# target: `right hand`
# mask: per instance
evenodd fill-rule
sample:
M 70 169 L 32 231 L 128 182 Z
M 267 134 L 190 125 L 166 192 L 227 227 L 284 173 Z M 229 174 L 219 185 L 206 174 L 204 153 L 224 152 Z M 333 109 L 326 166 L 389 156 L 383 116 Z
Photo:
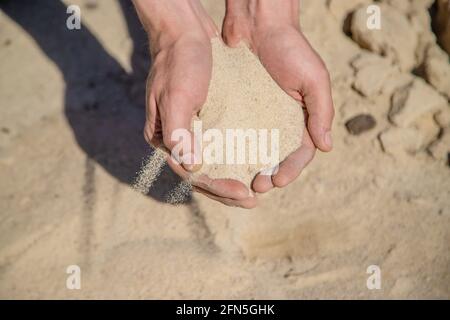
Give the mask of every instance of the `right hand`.
M 217 36 L 218 32 L 216 27 L 201 5 L 198 0 L 184 1 L 135 0 L 135 5 L 141 20 L 149 35 L 151 46 L 152 64 L 147 83 L 145 138 L 148 143 L 155 147 L 162 145 L 171 151 L 179 141 L 172 140 L 172 132 L 177 129 L 185 129 L 190 132 L 193 142 L 193 135 L 190 129 L 193 117 L 197 115 L 206 100 L 212 69 L 212 57 L 211 38 Z M 182 150 L 181 154 L 185 156 L 178 159 L 171 157 L 167 159 L 169 166 L 184 179 L 188 179 L 194 186 L 194 190 L 227 205 L 251 208 L 256 205 L 256 198 L 250 190 L 241 182 L 229 179 L 218 179 L 214 180 L 204 175 L 192 181 L 191 173 L 194 169 L 192 155 L 194 150 Z

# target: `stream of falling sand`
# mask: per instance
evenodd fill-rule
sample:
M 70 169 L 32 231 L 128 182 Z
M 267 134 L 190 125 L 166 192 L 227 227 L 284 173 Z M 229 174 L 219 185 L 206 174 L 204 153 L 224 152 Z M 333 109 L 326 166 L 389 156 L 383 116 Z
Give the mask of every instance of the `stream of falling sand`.
M 166 151 L 161 148 L 157 148 L 145 161 L 136 178 L 132 186 L 134 189 L 143 194 L 147 194 L 161 173 L 166 162 L 165 159 L 167 155 Z M 192 191 L 192 185 L 187 181 L 182 181 L 172 190 L 166 198 L 166 202 L 173 204 L 177 204 L 182 203 L 189 197 Z

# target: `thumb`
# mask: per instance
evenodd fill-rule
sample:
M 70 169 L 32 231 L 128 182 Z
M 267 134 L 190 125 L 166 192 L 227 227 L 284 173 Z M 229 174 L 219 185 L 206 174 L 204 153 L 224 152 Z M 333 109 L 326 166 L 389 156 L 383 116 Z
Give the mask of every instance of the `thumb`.
M 330 80 L 327 72 L 325 77 L 323 76 L 321 81 L 314 81 L 317 83 L 310 86 L 304 93 L 303 98 L 308 114 L 308 118 L 307 127 L 315 146 L 322 151 L 326 152 L 331 151 L 333 146 L 331 132 L 332 123 L 334 116 L 334 109 L 332 100 Z

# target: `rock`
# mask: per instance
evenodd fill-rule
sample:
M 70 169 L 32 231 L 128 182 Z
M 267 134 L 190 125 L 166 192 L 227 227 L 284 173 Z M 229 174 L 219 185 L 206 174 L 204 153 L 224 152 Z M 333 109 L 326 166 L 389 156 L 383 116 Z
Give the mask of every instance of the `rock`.
M 439 42 L 442 47 L 450 54 L 450 0 L 437 0 L 437 12 L 434 26 L 437 31 Z
M 450 67 L 449 58 L 447 54 L 441 49 L 436 45 L 428 47 L 423 65 L 424 76 L 428 83 L 430 84 L 438 91 L 450 100 Z
M 408 0 L 381 0 L 381 2 L 386 4 L 395 8 L 403 13 L 409 13 L 411 9 L 411 2 Z
M 343 21 L 348 15 L 350 13 L 356 9 L 356 8 L 364 6 L 365 7 L 366 7 L 373 2 L 370 0 L 348 0 L 344 1 L 340 0 L 329 0 L 327 4 L 328 8 L 332 15 L 336 17 L 338 20 Z
M 393 7 L 406 14 L 410 14 L 411 12 L 418 11 L 427 11 L 429 7 L 433 4 L 434 0 L 382 0 L 379 2 L 385 3 Z
M 369 16 L 366 11 L 365 7 L 358 9 L 354 14 L 351 23 L 351 35 L 354 41 L 358 43 L 361 47 L 390 58 L 395 62 L 399 64 L 402 71 L 410 71 L 415 65 L 415 52 L 418 42 L 418 38 L 406 16 L 399 10 L 384 4 L 380 4 L 381 14 L 381 30 L 374 29 L 372 30 L 367 27 L 367 23 Z
M 376 125 L 376 121 L 372 115 L 368 114 L 361 114 L 354 117 L 347 121 L 345 125 L 350 134 L 354 135 L 358 135 L 364 132 L 374 128 Z
M 436 112 L 447 105 L 447 100 L 436 92 L 420 78 L 416 78 L 411 85 L 397 90 L 392 97 L 392 101 L 391 108 L 389 112 L 389 119 L 398 126 L 403 127 L 407 127 L 413 124 L 420 117 L 427 113 L 432 112 L 430 113 Z
M 421 144 L 420 149 L 427 148 L 430 144 L 436 140 L 441 130 L 440 126 L 437 123 L 434 118 L 434 114 L 428 113 L 418 119 L 415 123 L 414 128 L 418 130 L 421 135 L 421 139 L 422 143 Z
M 433 4 L 435 0 L 410 0 L 413 10 L 418 11 L 422 10 L 427 11 Z M 390 0 L 393 1 L 395 0 Z
M 408 15 L 410 20 L 413 27 L 416 31 L 418 36 L 418 44 L 416 48 L 416 66 L 421 66 L 425 58 L 428 48 L 433 45 L 436 45 L 437 38 L 431 28 L 431 17 L 427 9 L 418 9 L 413 11 Z
M 382 146 L 382 149 L 386 152 L 394 155 L 402 152 L 415 153 L 420 150 L 423 144 L 422 135 L 417 129 L 413 128 L 399 128 L 393 127 L 380 134 L 379 138 Z
M 382 88 L 381 92 L 386 95 L 391 96 L 393 93 L 401 88 L 404 88 L 408 86 L 414 81 L 414 77 L 411 74 L 407 73 L 395 73 L 392 75 L 387 79 L 385 81 Z
M 434 118 L 435 118 L 436 123 L 441 127 L 439 128 L 445 128 L 450 127 L 450 106 L 449 106 L 445 108 L 444 108 L 437 113 Z
M 399 151 L 405 151 L 410 153 L 414 153 L 426 149 L 434 142 L 435 142 L 441 130 L 439 126 L 436 122 L 432 113 L 428 113 L 415 121 L 414 126 L 406 128 L 392 128 L 384 132 L 380 136 L 380 140 L 385 151 L 392 154 L 396 153 Z
M 345 89 L 349 91 L 346 93 L 345 98 L 342 102 L 341 105 L 336 108 L 339 114 L 339 118 L 345 121 L 363 113 L 372 113 L 369 111 L 378 107 L 369 102 L 360 95 L 353 90 Z
M 442 136 L 431 145 L 428 150 L 429 150 L 431 154 L 435 159 L 446 162 L 446 164 L 450 166 L 450 130 L 448 129 L 443 132 Z
M 359 56 L 351 63 L 355 70 L 355 79 L 352 87 L 366 97 L 370 97 L 379 94 L 386 80 L 395 71 L 389 60 L 372 54 L 364 54 Z

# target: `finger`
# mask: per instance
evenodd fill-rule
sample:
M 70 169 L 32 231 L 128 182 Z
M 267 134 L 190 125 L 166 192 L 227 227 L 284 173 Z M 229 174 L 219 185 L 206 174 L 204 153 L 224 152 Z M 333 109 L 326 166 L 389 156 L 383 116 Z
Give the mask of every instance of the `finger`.
M 234 17 L 228 17 L 223 21 L 222 34 L 222 38 L 225 44 L 230 47 L 233 48 L 237 47 L 242 41 L 249 47 L 248 35 L 246 35 L 244 31 L 246 28 L 242 21 L 239 21 L 239 19 Z
M 157 148 L 163 145 L 162 138 L 162 134 L 157 132 L 152 125 L 148 122 L 146 122 L 144 128 L 144 137 L 147 143 L 151 146 L 155 148 Z
M 163 95 L 160 100 L 161 108 L 158 110 L 164 110 L 164 114 L 161 114 L 162 134 L 164 144 L 171 152 L 172 157 L 177 161 L 188 171 L 195 171 L 199 169 L 201 165 L 201 155 L 199 154 L 199 142 L 195 141 L 195 137 L 191 129 L 192 119 L 196 112 L 196 107 L 189 103 L 189 98 L 173 91 L 170 95 Z
M 307 131 L 305 131 L 302 146 L 289 156 L 281 163 L 278 171 L 276 175 L 272 177 L 272 183 L 277 187 L 283 187 L 287 185 L 297 178 L 306 165 L 312 160 L 315 154 L 316 149 L 314 144 L 311 139 Z
M 201 188 L 211 193 L 221 197 L 237 200 L 242 200 L 254 196 L 253 192 L 246 187 L 243 183 L 236 180 L 230 179 L 211 179 L 205 175 L 201 175 L 201 176 L 194 180 L 192 184 Z
M 236 180 L 230 179 L 212 179 L 203 174 L 198 177 L 194 178 L 192 177 L 192 173 L 187 171 L 177 162 L 173 158 L 169 156 L 167 162 L 170 168 L 178 175 L 182 178 L 191 182 L 192 184 L 220 197 L 230 198 L 236 200 L 241 200 L 254 195 L 243 183 Z
M 183 168 L 183 166 L 178 162 L 171 157 L 170 152 L 171 151 L 167 150 L 167 156 L 166 161 L 170 168 L 179 176 L 183 179 L 185 180 L 189 180 L 191 175 L 191 173 Z
M 148 144 L 156 148 L 162 144 L 162 134 L 161 123 L 157 108 L 155 99 L 153 95 L 148 94 L 146 106 L 146 121 L 144 127 L 144 137 Z
M 253 190 L 259 193 L 265 193 L 271 190 L 274 186 L 272 182 L 272 176 L 268 175 L 266 175 L 258 174 L 255 178 L 252 184 Z
M 317 148 L 326 152 L 331 151 L 332 147 L 331 127 L 334 116 L 334 109 L 332 100 L 330 78 L 324 65 L 321 69 L 322 71 L 314 75 L 315 78 L 311 80 L 309 85 L 303 93 L 303 99 L 309 115 L 307 126 L 312 139 Z
M 255 197 L 249 197 L 245 199 L 241 200 L 238 200 L 220 197 L 207 191 L 201 188 L 193 186 L 193 192 L 197 192 L 202 194 L 213 200 L 220 202 L 228 206 L 235 207 L 240 207 L 246 209 L 251 209 L 256 207 L 257 205 L 257 198 Z
M 225 43 L 230 47 L 234 47 L 238 46 L 241 41 L 245 42 L 248 46 L 248 39 L 250 39 L 249 32 L 246 19 L 242 16 L 235 13 L 244 12 L 247 10 L 247 4 L 242 1 L 226 1 L 226 12 L 225 17 L 222 24 L 222 37 Z

